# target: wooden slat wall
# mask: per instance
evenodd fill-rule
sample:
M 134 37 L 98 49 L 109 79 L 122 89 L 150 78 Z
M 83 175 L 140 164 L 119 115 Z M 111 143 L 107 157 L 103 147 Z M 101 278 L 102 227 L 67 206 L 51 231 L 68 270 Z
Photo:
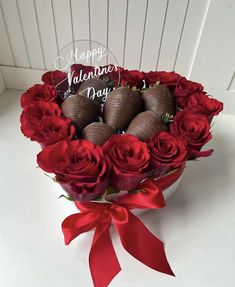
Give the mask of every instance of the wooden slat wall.
M 0 1 L 1 5 L 1 11 L 3 16 L 5 27 L 5 29 L 2 29 L 2 33 L 7 31 L 7 39 L 9 39 L 9 45 L 13 48 L 11 49 L 12 55 L 13 59 L 14 57 L 15 66 L 23 67 L 27 67 L 31 68 L 31 66 L 29 56 L 29 52 L 26 45 L 25 31 L 23 31 L 23 27 L 21 21 L 17 2 L 15 0 L 5 1 L 1 1 L 3 0 Z M 2 58 L 3 56 L 0 52 L 1 61 L 2 64 Z
M 209 87 L 213 87 L 215 89 L 229 89 L 232 77 L 233 77 L 235 65 L 235 1 L 225 0 L 221 1 L 217 0 L 212 0 L 210 4 L 199 44 L 193 66 L 191 76 L 195 79 L 199 79 L 203 78 Z
M 235 0 L 101 0 L 0 0 L 0 63 L 3 72 L 10 69 L 2 67 L 12 67 L 19 72 L 21 67 L 24 76 L 27 70 L 52 70 L 54 57 L 59 54 L 62 47 L 71 42 L 81 39 L 94 40 L 106 46 L 112 51 L 120 65 L 132 69 L 140 69 L 145 71 L 154 70 L 174 70 L 194 80 L 202 82 L 210 89 L 235 91 L 234 65 L 235 61 Z M 110 55 L 101 64 L 116 62 Z M 85 43 L 83 49 L 89 49 L 92 45 Z
M 1 70 L 0 71 L 0 94 L 3 93 L 6 87 L 5 83 Z
M 160 70 L 166 69 L 167 70 L 174 70 L 174 64 L 177 54 L 177 53 L 184 27 L 184 22 L 187 15 L 189 0 L 181 0 L 181 5 L 178 5 L 178 1 L 169 1 L 167 6 L 164 26 L 163 27 L 163 32 L 161 44 L 159 54 L 159 58 L 157 64 L 157 69 Z
M 38 34 L 40 35 L 42 46 L 42 54 L 44 58 L 45 65 L 44 69 L 51 69 L 53 64 L 53 60 L 58 53 L 57 41 L 57 37 L 54 24 L 54 15 L 52 7 L 52 3 L 51 1 L 39 0 L 34 0 L 35 6 L 35 13 L 38 20 Z

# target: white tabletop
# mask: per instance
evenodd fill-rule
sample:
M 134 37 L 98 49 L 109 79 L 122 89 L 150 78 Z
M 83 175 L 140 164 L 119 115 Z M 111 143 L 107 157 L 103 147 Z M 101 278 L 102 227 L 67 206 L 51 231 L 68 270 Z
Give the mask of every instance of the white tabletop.
M 161 210 L 148 212 L 141 216 L 142 220 L 151 231 L 164 240 L 169 261 L 176 275 L 175 278 L 151 270 L 130 256 L 122 247 L 115 232 L 112 232 L 113 242 L 121 264 L 122 270 L 111 283 L 109 287 L 153 287 L 157 286 L 166 287 L 210 287 L 233 286 L 235 282 L 235 171 L 235 135 L 234 131 L 235 121 L 235 116 L 221 115 L 215 121 L 213 128 L 213 139 L 209 146 L 216 150 L 212 157 L 189 163 L 185 171 L 182 183 L 175 195 L 169 199 L 167 207 Z M 40 150 L 38 145 L 24 138 L 19 129 L 19 117 L 20 113 L 19 100 L 19 91 L 8 91 L 0 97 L 0 166 L 1 170 L 0 177 L 0 286 L 5 287 L 23 286 L 28 287 L 92 287 L 88 264 L 88 257 L 92 236 L 88 234 L 81 236 L 73 241 L 70 246 L 65 246 L 60 225 L 64 218 L 75 211 L 70 202 L 65 199 L 58 199 L 63 190 L 49 178 L 44 175 L 42 170 L 37 168 L 36 155 Z

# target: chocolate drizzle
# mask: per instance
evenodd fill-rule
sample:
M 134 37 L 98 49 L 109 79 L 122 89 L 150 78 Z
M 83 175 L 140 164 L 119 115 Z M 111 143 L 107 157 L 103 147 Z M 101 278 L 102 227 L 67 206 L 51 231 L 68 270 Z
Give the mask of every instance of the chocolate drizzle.
M 105 122 L 117 129 L 122 129 L 126 128 L 132 119 L 142 110 L 143 104 L 142 99 L 139 93 L 130 89 L 126 87 L 121 87 L 114 90 L 109 94 L 105 103 L 104 108 Z
M 162 130 L 166 130 L 165 126 L 162 122 L 161 118 L 152 111 L 146 111 L 137 115 L 131 122 L 127 129 L 126 133 L 134 135 L 139 138 L 139 139 L 144 141 L 147 140 L 156 133 L 160 132 Z
M 167 87 L 163 85 L 157 85 L 146 90 L 142 93 L 142 97 L 144 101 L 145 106 L 145 110 L 150 110 L 154 112 L 159 116 L 163 114 L 167 113 L 171 115 L 175 115 L 176 111 L 176 105 L 174 97 L 172 95 Z
M 82 137 L 88 140 L 94 144 L 101 145 L 102 145 L 115 133 L 115 129 L 107 124 L 105 123 L 97 122 L 93 122 L 85 127 L 82 132 Z
M 101 112 L 100 107 L 98 103 L 86 97 L 76 94 L 78 95 L 73 95 L 68 97 L 62 104 L 62 110 L 65 117 L 70 118 L 77 128 L 79 132 L 80 131 L 87 125 L 92 122 L 96 121 Z
M 76 95 L 72 95 L 63 101 L 62 110 L 65 116 L 71 119 L 76 126 L 78 131 L 82 137 L 97 145 L 102 145 L 114 134 L 118 131 L 137 136 L 141 140 L 145 141 L 155 134 L 163 130 L 168 130 L 162 119 L 163 114 L 167 116 L 175 115 L 176 111 L 176 105 L 175 100 L 169 89 L 163 85 L 157 85 L 145 90 L 140 93 L 127 87 L 120 87 L 112 91 L 108 94 L 103 106 L 102 116 L 105 123 L 98 122 L 98 119 L 101 115 L 101 102 L 103 105 L 103 97 L 97 97 L 96 94 L 98 91 L 108 89 L 108 77 L 102 79 L 96 78 L 89 79 L 83 82 L 79 88 Z M 93 88 L 93 97 L 89 98 L 89 88 Z

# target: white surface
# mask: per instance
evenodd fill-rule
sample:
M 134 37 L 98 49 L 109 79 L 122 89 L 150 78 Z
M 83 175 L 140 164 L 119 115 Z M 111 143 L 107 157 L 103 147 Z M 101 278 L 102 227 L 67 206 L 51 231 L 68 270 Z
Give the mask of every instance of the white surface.
M 124 251 L 113 229 L 112 237 L 123 271 L 111 282 L 110 287 L 157 287 L 210 287 L 233 286 L 235 279 L 234 267 L 235 257 L 235 194 L 234 190 L 235 182 L 235 169 L 234 165 L 235 151 L 234 116 L 224 115 L 216 119 L 213 129 L 214 138 L 210 146 L 216 149 L 214 155 L 208 159 L 202 159 L 188 164 L 180 188 L 168 202 L 168 206 L 161 210 L 146 213 L 141 216 L 142 220 L 150 230 L 164 240 L 169 261 L 177 277 L 170 277 L 152 270 L 137 261 Z M 19 125 L 19 92 L 13 91 L 8 91 L 0 97 L 0 121 L 1 125 L 0 152 L 0 190 L 1 194 L 0 205 L 0 286 L 7 287 L 23 286 L 28 287 L 49 287 L 53 286 L 62 287 L 92 287 L 88 266 L 88 255 L 92 237 L 86 234 L 74 240 L 69 247 L 64 245 L 60 225 L 64 218 L 70 214 L 70 203 L 63 199 L 58 199 L 62 189 L 43 174 L 42 170 L 36 168 L 36 154 L 39 150 L 39 146 L 25 139 L 20 132 Z

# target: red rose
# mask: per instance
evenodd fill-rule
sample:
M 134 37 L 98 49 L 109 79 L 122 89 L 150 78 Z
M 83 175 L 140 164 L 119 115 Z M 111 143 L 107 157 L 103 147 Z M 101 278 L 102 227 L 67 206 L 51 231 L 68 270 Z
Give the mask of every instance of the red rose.
M 191 95 L 190 96 L 187 101 L 184 110 L 189 110 L 203 114 L 209 117 L 212 116 L 218 115 L 223 109 L 223 103 L 222 103 L 215 99 L 208 97 L 205 93 L 199 92 L 198 92 Z
M 46 117 L 41 120 L 38 124 L 33 133 L 30 137 L 31 140 L 39 142 L 42 146 L 42 147 L 53 144 L 59 141 L 63 140 L 70 141 L 73 137 L 75 134 L 75 127 L 71 124 L 71 120 L 69 119 L 64 120 L 64 119 L 54 116 L 52 117 Z
M 187 155 L 187 143 L 181 138 L 177 136 L 174 136 L 168 132 L 164 131 L 156 134 L 149 140 L 148 144 L 150 155 L 150 165 L 158 175 L 161 174 L 165 174 L 169 169 L 174 168 L 178 168 L 182 167 L 185 163 Z
M 37 84 L 33 86 L 28 90 L 26 92 L 22 94 L 20 102 L 23 109 L 24 109 L 34 103 L 40 101 L 53 102 L 55 101 L 57 96 L 55 88 L 51 86 L 44 84 L 45 85 Z
M 61 71 L 55 70 L 57 71 L 51 71 L 46 73 L 42 75 L 42 80 L 44 83 L 55 87 L 57 94 L 61 99 L 64 99 L 66 92 L 68 89 L 68 82 L 67 73 Z
M 178 82 L 180 78 L 180 75 L 174 72 L 156 71 L 150 71 L 152 72 L 144 73 L 144 78 L 146 82 L 147 86 L 151 86 L 155 84 L 155 83 L 159 81 L 161 84 L 169 86 L 170 85 L 176 85 Z
M 144 75 L 144 79 L 146 83 L 147 86 L 151 86 L 160 81 L 159 72 L 155 71 L 151 71 L 147 73 L 143 73 Z
M 186 78 L 182 77 L 179 81 L 174 91 L 174 95 L 176 98 L 177 104 L 182 108 L 184 108 L 185 105 L 187 100 L 187 97 L 196 92 L 200 92 L 203 91 L 204 87 L 199 83 L 187 80 Z
M 170 126 L 170 130 L 173 135 L 183 137 L 187 142 L 190 152 L 189 157 L 207 156 L 211 155 L 213 150 L 203 151 L 205 152 L 200 152 L 202 146 L 206 144 L 212 137 L 210 131 L 210 126 L 207 119 L 204 115 L 198 113 L 194 113 L 189 111 L 182 111 L 178 112 L 174 118 L 174 122 Z
M 95 76 L 93 74 L 95 70 L 95 67 L 91 66 L 88 66 L 80 64 L 73 64 L 71 67 L 71 72 L 73 73 L 73 77 L 80 77 L 80 73 L 82 75 L 86 75 L 87 78 L 85 79 L 92 78 Z M 90 73 L 91 75 L 91 77 L 87 77 L 89 76 Z
M 73 81 L 72 79 L 71 87 L 72 93 L 76 93 L 81 83 L 85 80 L 96 77 L 95 76 L 95 67 L 91 66 L 88 66 L 80 64 L 74 64 L 71 66 L 71 70 Z M 74 78 L 77 78 L 78 80 L 74 82 Z
M 102 148 L 100 146 L 96 146 L 87 140 L 76 140 L 69 142 L 63 141 L 59 142 L 54 145 L 46 147 L 43 151 L 38 154 L 37 159 L 38 164 L 44 171 L 56 174 L 56 179 L 64 189 L 74 200 L 85 201 L 89 201 L 105 193 L 109 182 L 110 163 L 105 158 Z
M 23 134 L 27 137 L 31 137 L 39 122 L 44 118 L 50 116 L 55 116 L 60 117 L 61 115 L 61 110 L 57 104 L 55 103 L 51 103 L 41 101 L 37 102 L 36 102 L 32 105 L 25 108 L 22 113 L 20 118 L 21 124 L 21 130 Z
M 100 76 L 100 79 L 102 79 L 106 77 L 107 76 L 108 76 L 110 80 L 113 84 L 115 86 L 119 85 L 121 72 L 124 70 L 122 67 L 117 66 L 111 64 L 104 66 L 100 67 L 102 70 L 102 68 L 106 68 L 107 71 L 109 67 L 110 71 L 112 68 L 112 71 L 104 74 Z
M 178 74 L 174 72 L 170 72 L 160 71 L 162 72 L 158 72 L 159 76 L 159 80 L 161 84 L 169 86 L 167 85 L 176 85 L 180 79 L 181 76 Z
M 67 73 L 57 70 L 55 71 L 50 71 L 43 74 L 41 79 L 42 81 L 43 82 L 48 85 L 55 86 L 60 83 L 67 79 Z
M 186 78 L 182 77 L 179 81 L 176 87 L 175 92 L 175 96 L 178 97 L 184 97 L 188 96 L 193 93 L 197 91 L 202 91 L 204 87 L 199 83 L 187 80 Z
M 143 80 L 144 76 L 143 73 L 137 70 L 130 70 L 132 71 L 126 70 L 122 70 L 121 73 L 121 85 L 124 86 L 128 85 L 130 88 L 135 87 L 140 89 L 142 88 L 144 84 Z
M 146 143 L 142 142 L 136 137 L 128 134 L 122 135 L 114 135 L 105 143 L 103 147 L 105 152 L 109 158 L 112 164 L 112 180 L 111 185 L 116 188 L 122 190 L 131 190 L 137 187 L 140 182 L 143 178 L 143 174 L 149 164 L 150 155 L 147 147 Z

